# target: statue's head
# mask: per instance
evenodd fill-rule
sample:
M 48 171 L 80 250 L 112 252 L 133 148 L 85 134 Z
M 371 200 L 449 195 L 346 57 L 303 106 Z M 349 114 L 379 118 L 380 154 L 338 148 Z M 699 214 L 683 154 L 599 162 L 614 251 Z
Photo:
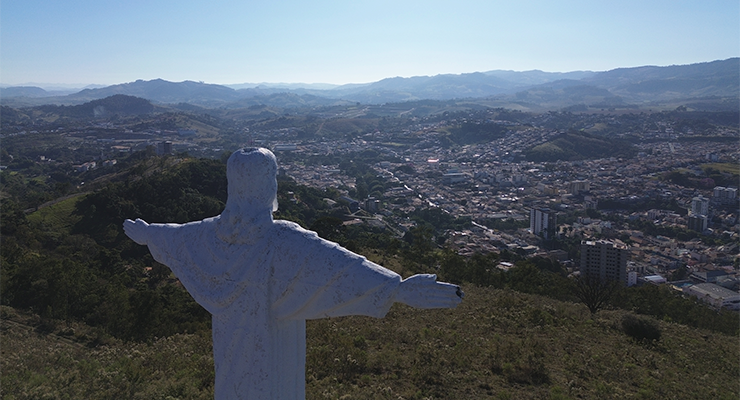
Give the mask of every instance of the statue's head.
M 273 212 L 277 210 L 277 162 L 273 152 L 263 148 L 246 148 L 234 152 L 227 161 L 228 197 L 226 207 L 239 209 L 242 213 L 261 212 L 267 210 Z

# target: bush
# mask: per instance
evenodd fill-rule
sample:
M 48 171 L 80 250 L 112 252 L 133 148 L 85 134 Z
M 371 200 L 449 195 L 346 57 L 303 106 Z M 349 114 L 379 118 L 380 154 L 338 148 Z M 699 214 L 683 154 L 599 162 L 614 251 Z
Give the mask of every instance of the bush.
M 622 328 L 625 333 L 638 341 L 659 341 L 661 336 L 661 331 L 657 323 L 649 319 L 635 316 L 630 314 L 624 316 L 622 320 Z

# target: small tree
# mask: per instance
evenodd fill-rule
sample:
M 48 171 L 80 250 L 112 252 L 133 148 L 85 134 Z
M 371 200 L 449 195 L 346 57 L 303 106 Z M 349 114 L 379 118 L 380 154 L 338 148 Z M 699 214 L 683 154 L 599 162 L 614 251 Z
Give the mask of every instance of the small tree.
M 618 282 L 611 280 L 601 280 L 597 278 L 581 277 L 576 279 L 574 287 L 576 296 L 587 306 L 591 314 L 596 314 L 599 310 L 603 308 L 612 296 L 619 286 Z
M 647 318 L 638 317 L 628 314 L 623 317 L 622 322 L 622 328 L 625 333 L 639 342 L 650 342 L 659 341 L 661 337 L 661 330 L 657 323 Z

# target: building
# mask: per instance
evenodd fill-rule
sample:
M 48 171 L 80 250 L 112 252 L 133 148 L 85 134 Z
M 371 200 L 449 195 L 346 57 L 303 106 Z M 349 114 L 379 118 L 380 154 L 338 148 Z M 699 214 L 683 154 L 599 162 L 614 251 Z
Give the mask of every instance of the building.
M 733 188 L 729 188 L 718 186 L 713 189 L 713 196 L 712 200 L 716 203 L 723 204 L 731 204 L 737 200 L 737 190 L 739 189 Z
M 658 285 L 666 284 L 668 280 L 664 277 L 660 275 L 654 274 L 656 275 L 650 275 L 642 277 L 641 280 L 646 283 L 652 284 L 657 286 Z
M 546 239 L 552 238 L 556 232 L 557 222 L 557 216 L 556 212 L 552 211 L 548 208 L 543 208 L 535 207 L 530 210 L 530 231 L 535 235 L 541 235 Z
M 115 146 L 111 146 L 111 150 L 115 152 L 119 152 L 126 153 L 131 152 L 131 148 L 130 146 L 114 145 Z
M 602 281 L 611 280 L 626 284 L 627 282 L 627 263 L 629 256 L 629 251 L 627 247 L 610 241 L 602 240 L 596 241 L 581 241 L 581 247 L 580 272 L 582 276 L 588 279 L 598 279 Z
M 701 215 L 705 216 L 709 215 L 709 199 L 702 196 L 697 196 L 692 199 L 691 208 L 691 215 Z
M 89 161 L 91 162 L 87 162 L 80 165 L 75 165 L 74 167 L 76 171 L 77 172 L 81 173 L 82 172 L 86 172 L 89 170 L 94 169 L 97 167 L 97 163 L 94 161 Z
M 719 280 L 717 279 L 728 275 L 728 273 L 722 270 L 711 270 L 709 271 L 700 271 L 694 272 L 690 275 L 690 279 L 696 282 L 701 283 L 715 283 Z
M 468 179 L 468 175 L 459 171 L 455 167 L 447 171 L 443 176 L 443 184 L 453 184 L 462 182 L 466 182 Z
M 367 199 L 366 199 L 364 204 L 366 212 L 367 211 L 373 213 L 380 211 L 382 208 L 381 201 L 375 198 L 376 197 L 371 197 Z
M 627 281 L 627 286 L 629 287 L 634 286 L 636 285 L 638 280 L 638 276 L 636 271 L 630 271 L 627 276 L 628 276 Z
M 296 144 L 288 143 L 283 143 L 281 144 L 275 144 L 273 148 L 274 151 L 296 151 L 298 147 L 297 146 Z
M 690 215 L 688 218 L 688 229 L 698 232 L 703 232 L 708 229 L 708 217 L 705 215 Z
M 726 308 L 732 310 L 740 310 L 740 293 L 738 293 L 713 283 L 702 283 L 685 287 L 683 291 L 688 294 L 694 296 L 716 308 Z
M 173 143 L 170 141 L 163 141 L 165 142 L 161 142 L 157 143 L 157 147 L 156 152 L 159 155 L 167 155 L 172 154 L 173 150 Z
M 578 194 L 581 192 L 588 192 L 590 189 L 590 184 L 588 181 L 576 180 L 578 181 L 573 181 L 569 183 L 569 193 L 574 194 Z

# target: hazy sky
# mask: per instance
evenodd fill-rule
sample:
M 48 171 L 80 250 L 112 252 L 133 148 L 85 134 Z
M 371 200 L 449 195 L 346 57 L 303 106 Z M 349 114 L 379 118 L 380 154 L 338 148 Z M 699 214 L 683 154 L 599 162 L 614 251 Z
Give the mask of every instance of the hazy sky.
M 112 0 L 3 0 L 0 9 L 0 84 L 42 83 L 112 84 L 160 78 L 171 81 L 193 80 L 224 84 L 251 82 L 364 83 L 390 77 L 465 73 L 498 69 L 560 71 L 586 70 L 603 71 L 623 66 L 688 64 L 740 56 L 740 2 L 736 0 L 619 0 L 464 0 L 448 1 L 362 0 L 328 1 L 268 0 L 206 1 Z

